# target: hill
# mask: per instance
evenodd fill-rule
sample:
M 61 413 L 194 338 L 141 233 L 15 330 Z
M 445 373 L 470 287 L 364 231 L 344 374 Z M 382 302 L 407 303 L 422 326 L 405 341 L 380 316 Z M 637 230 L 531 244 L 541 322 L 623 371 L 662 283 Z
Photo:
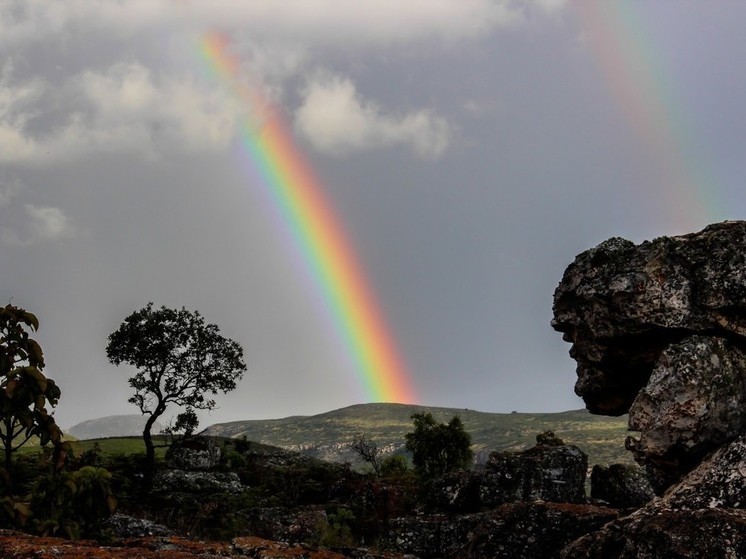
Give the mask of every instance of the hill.
M 583 409 L 556 413 L 514 413 L 506 414 L 481 412 L 468 409 L 443 408 L 397 404 L 360 404 L 312 416 L 299 416 L 270 420 L 248 420 L 212 425 L 203 431 L 204 435 L 231 437 L 245 437 L 249 440 L 298 451 L 325 460 L 356 463 L 357 458 L 349 449 L 349 444 L 357 434 L 364 434 L 387 453 L 403 452 L 405 434 L 412 431 L 411 414 L 429 411 L 437 421 L 446 422 L 455 415 L 459 415 L 467 431 L 471 434 L 477 461 L 483 461 L 492 450 L 520 450 L 534 445 L 536 435 L 550 429 L 567 443 L 577 445 L 588 454 L 590 465 L 633 461 L 623 446 L 627 434 L 627 416 L 614 418 L 593 415 Z
M 70 435 L 78 439 L 94 439 L 112 437 L 136 436 L 141 435 L 147 418 L 140 414 L 133 414 L 129 415 L 115 415 L 84 421 L 73 426 L 65 431 L 66 435 Z M 157 433 L 161 431 L 163 427 L 160 423 L 156 422 L 153 427 L 152 432 Z

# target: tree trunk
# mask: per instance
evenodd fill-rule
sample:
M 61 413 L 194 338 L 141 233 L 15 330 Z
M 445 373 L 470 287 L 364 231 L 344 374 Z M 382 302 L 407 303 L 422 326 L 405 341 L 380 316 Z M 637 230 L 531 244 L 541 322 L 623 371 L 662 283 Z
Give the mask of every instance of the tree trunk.
M 146 486 L 150 488 L 155 470 L 155 453 L 154 444 L 152 438 L 151 430 L 158 417 L 165 411 L 165 407 L 158 405 L 147 421 L 143 431 L 143 438 L 146 450 L 145 477 Z
M 9 423 L 7 419 L 3 421 L 5 430 L 2 436 L 2 440 L 4 448 L 4 467 L 6 471 L 6 482 L 5 493 L 11 496 L 13 492 L 12 473 L 13 434 L 13 427 L 12 422 Z

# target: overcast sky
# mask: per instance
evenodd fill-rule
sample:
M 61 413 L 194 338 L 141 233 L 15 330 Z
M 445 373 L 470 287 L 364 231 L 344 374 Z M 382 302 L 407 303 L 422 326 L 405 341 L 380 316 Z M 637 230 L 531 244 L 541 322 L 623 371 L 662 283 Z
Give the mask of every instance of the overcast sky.
M 106 362 L 106 338 L 128 314 L 148 303 L 196 309 L 244 347 L 248 371 L 236 392 L 219 399 L 220 409 L 202 416 L 203 425 L 221 421 L 312 414 L 367 401 L 283 232 L 262 203 L 261 189 L 236 132 L 246 111 L 208 71 L 200 50 L 201 37 L 216 30 L 229 36 L 244 69 L 259 79 L 293 129 L 298 146 L 317 173 L 358 254 L 410 372 L 417 403 L 492 411 L 558 411 L 583 407 L 573 391 L 575 365 L 568 355 L 569 346 L 549 327 L 553 290 L 575 255 L 614 235 L 638 241 L 698 230 L 711 222 L 745 215 L 746 41 L 746 3 L 726 0 L 591 2 L 496 0 L 213 0 L 206 2 L 183 0 L 3 0 L 0 4 L 0 298 L 38 314 L 48 373 L 64 391 L 56 415 L 62 427 L 93 417 L 138 411 L 127 402 L 129 370 Z

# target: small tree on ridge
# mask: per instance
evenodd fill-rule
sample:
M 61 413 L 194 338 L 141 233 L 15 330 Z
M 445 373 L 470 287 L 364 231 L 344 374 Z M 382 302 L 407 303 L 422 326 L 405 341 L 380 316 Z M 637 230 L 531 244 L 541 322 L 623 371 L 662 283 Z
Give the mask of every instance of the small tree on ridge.
M 139 369 L 128 381 L 135 393 L 128 401 L 138 406 L 143 415 L 149 415 L 142 433 L 146 448 L 146 462 L 151 473 L 155 465 L 155 453 L 151 430 L 154 423 L 166 411 L 168 404 L 194 409 L 209 410 L 215 408 L 216 402 L 207 396 L 232 391 L 246 370 L 241 346 L 236 342 L 221 335 L 216 325 L 206 323 L 198 311 L 178 310 L 162 307 L 158 309 L 153 308 L 153 303 L 148 303 L 146 307 L 129 315 L 115 332 L 109 336 L 106 350 L 109 361 L 116 365 L 127 363 Z
M 431 413 L 416 413 L 411 416 L 414 423 L 414 431 L 406 435 L 406 448 L 412 455 L 412 461 L 416 472 L 425 478 L 432 478 L 455 470 L 467 468 L 471 463 L 473 454 L 471 450 L 471 437 L 465 430 L 462 422 L 459 416 L 454 416 L 448 424 L 438 423 L 433 417 Z

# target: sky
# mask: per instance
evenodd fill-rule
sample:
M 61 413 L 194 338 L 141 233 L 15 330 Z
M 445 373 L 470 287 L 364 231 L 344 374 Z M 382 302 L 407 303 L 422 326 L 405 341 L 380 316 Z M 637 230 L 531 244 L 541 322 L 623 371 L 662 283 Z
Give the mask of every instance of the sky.
M 130 368 L 107 362 L 106 339 L 130 313 L 148 304 L 196 310 L 244 348 L 247 371 L 235 392 L 218 397 L 218 409 L 200 414 L 202 426 L 225 421 L 307 415 L 375 400 L 345 338 L 302 257 L 302 243 L 273 201 L 241 130 L 261 131 L 268 117 L 236 92 L 245 85 L 256 89 L 289 132 L 296 157 L 304 159 L 358 264 L 384 328 L 400 359 L 411 403 L 495 412 L 552 412 L 584 407 L 573 391 L 576 368 L 560 335 L 550 328 L 553 291 L 575 255 L 613 236 L 636 241 L 697 231 L 714 222 L 746 215 L 744 140 L 746 133 L 745 3 L 721 0 L 568 1 L 558 0 L 380 0 L 364 3 L 341 0 L 65 0 L 3 0 L 0 13 L 0 301 L 20 306 L 40 317 L 37 339 L 46 353 L 46 372 L 63 390 L 55 416 L 63 428 L 94 417 L 138 412 L 128 401 Z M 235 66 L 232 74 L 215 72 L 215 59 L 204 53 L 205 38 L 219 34 Z

